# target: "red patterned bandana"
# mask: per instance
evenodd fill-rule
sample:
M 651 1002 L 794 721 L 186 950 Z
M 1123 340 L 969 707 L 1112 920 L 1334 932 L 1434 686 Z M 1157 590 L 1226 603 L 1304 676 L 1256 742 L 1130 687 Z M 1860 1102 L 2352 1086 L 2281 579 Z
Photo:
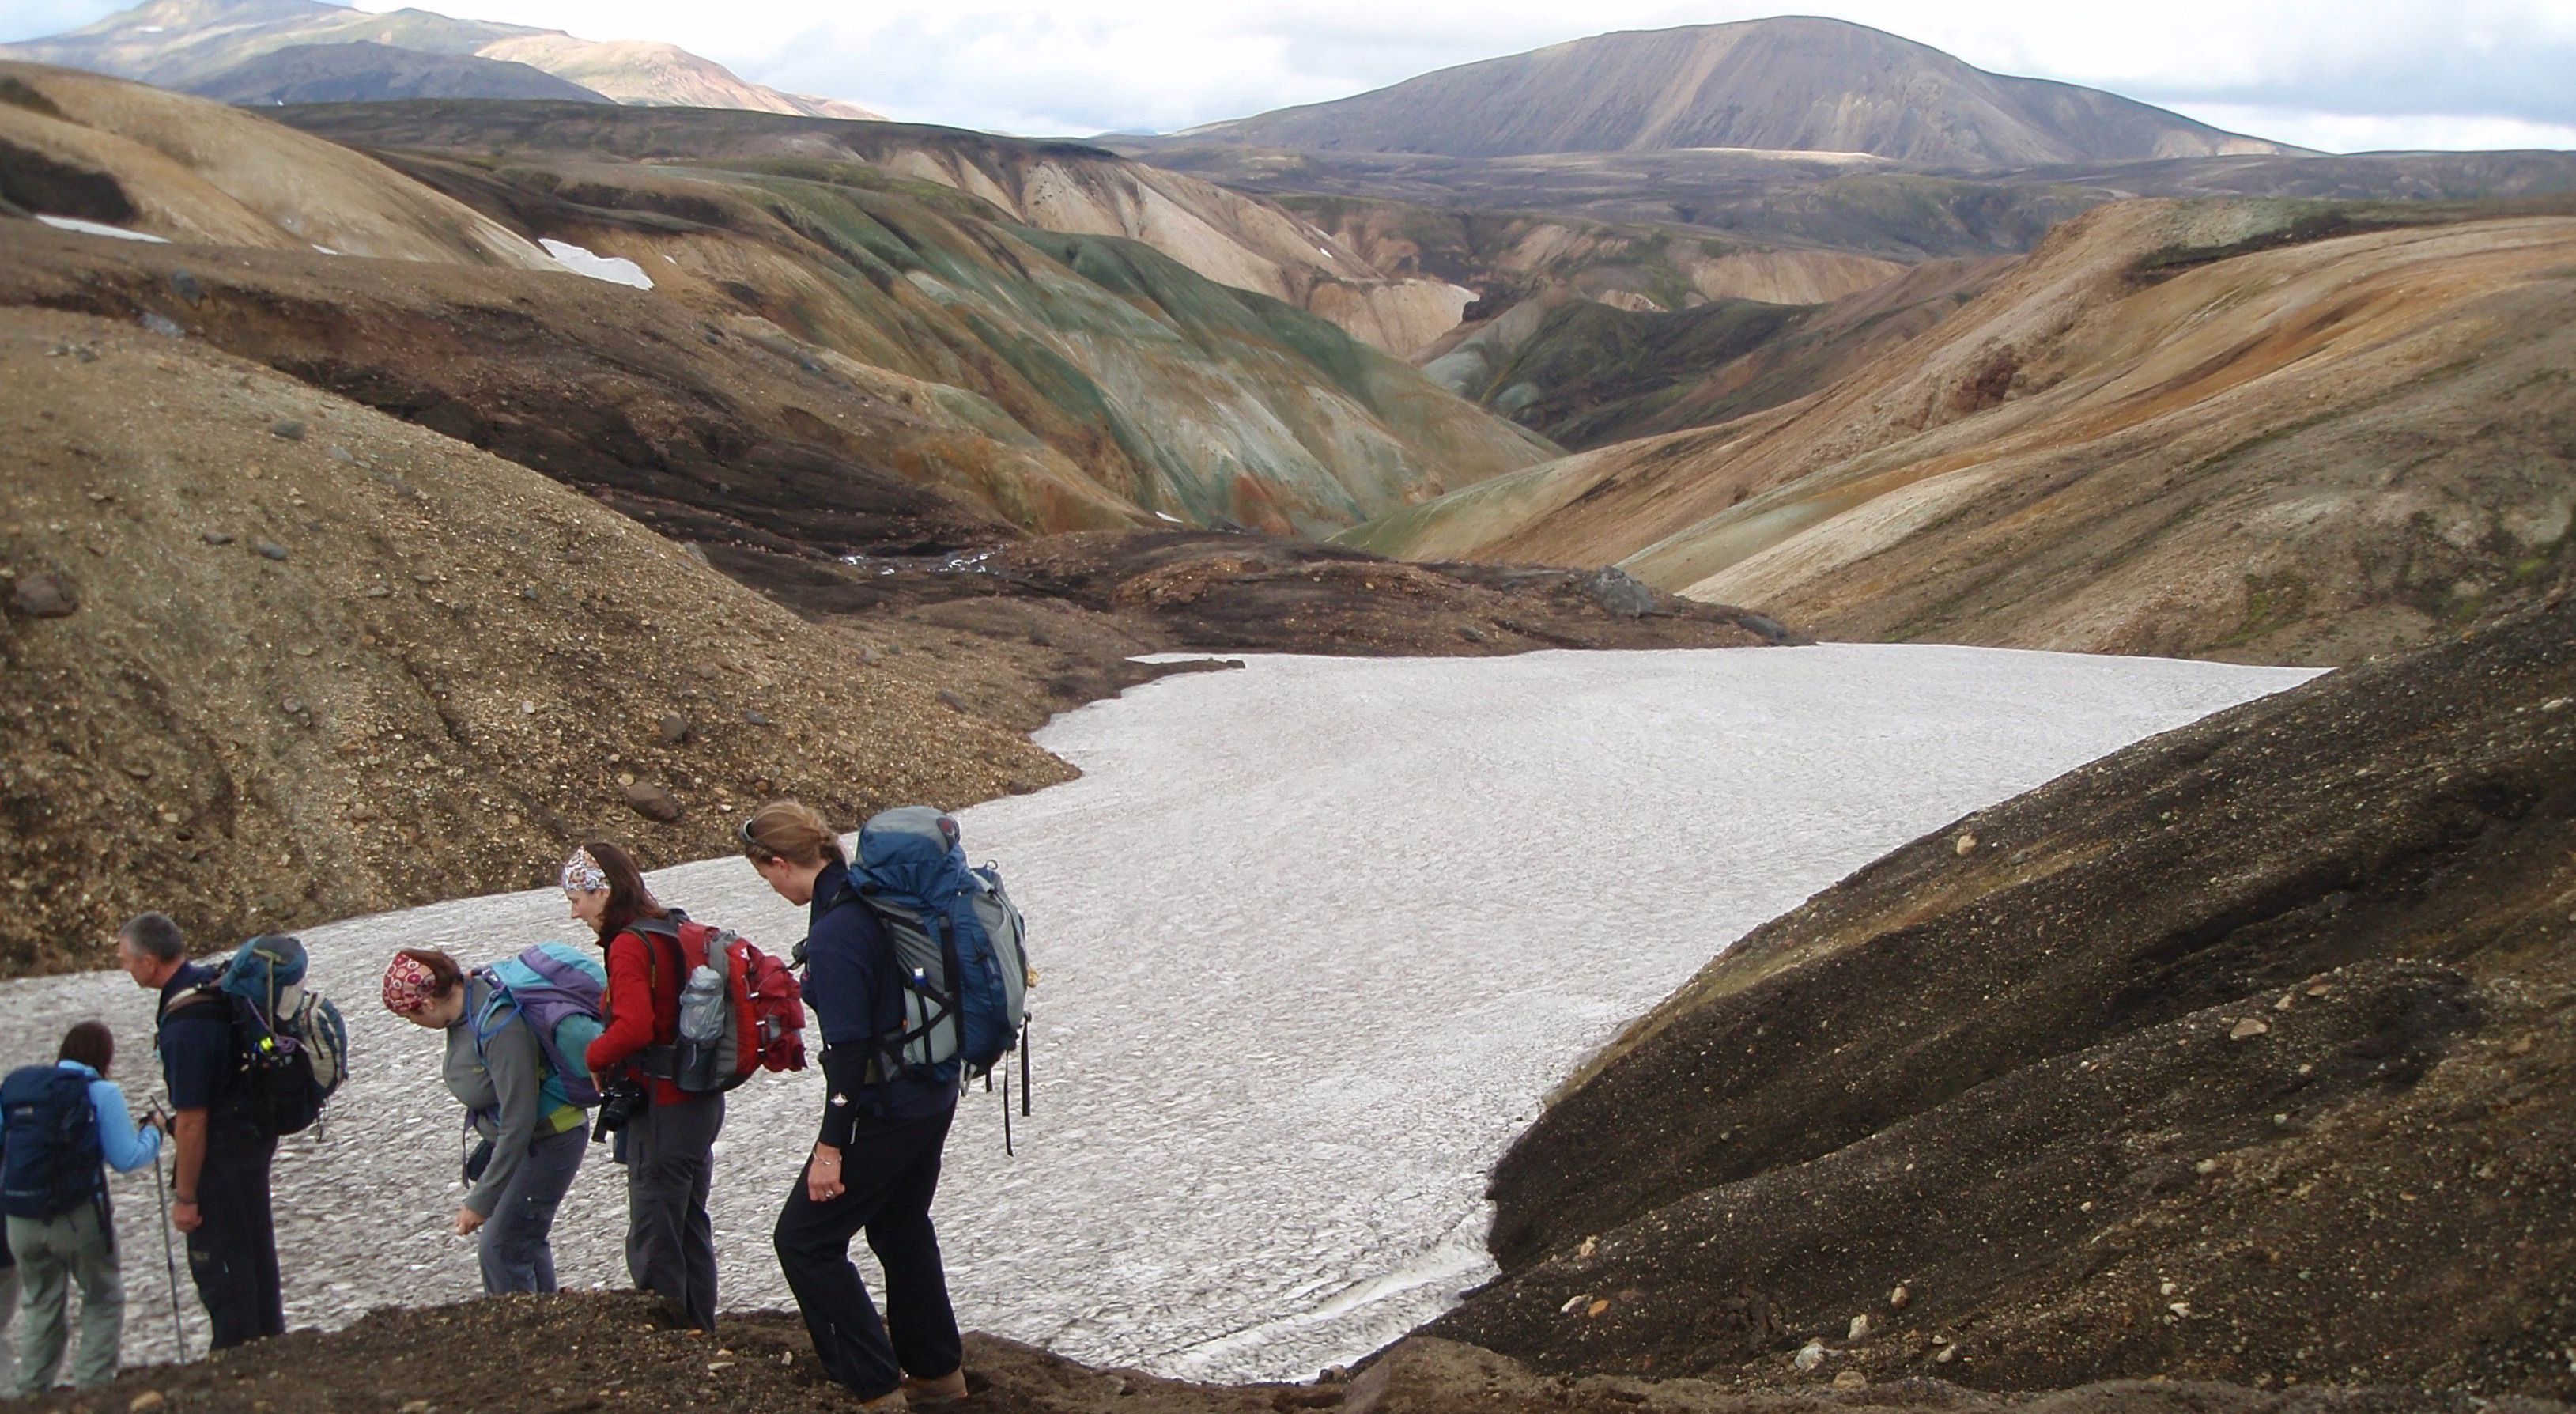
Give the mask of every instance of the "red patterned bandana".
M 413 958 L 398 953 L 389 964 L 383 980 L 383 1002 L 387 1010 L 399 1015 L 414 1014 L 430 1006 L 437 999 L 438 991 L 433 974 L 427 966 Z

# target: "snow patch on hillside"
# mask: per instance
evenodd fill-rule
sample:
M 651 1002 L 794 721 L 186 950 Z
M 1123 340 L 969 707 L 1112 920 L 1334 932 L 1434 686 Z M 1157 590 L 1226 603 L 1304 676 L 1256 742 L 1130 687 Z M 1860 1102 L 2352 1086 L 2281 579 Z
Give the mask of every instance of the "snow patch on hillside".
M 591 278 L 647 290 L 654 289 L 654 283 L 636 262 L 625 258 L 600 256 L 581 246 L 549 238 L 541 238 L 539 243 L 550 256 L 572 272 Z
M 951 1140 L 938 1215 L 962 1322 L 1092 1361 L 1207 1378 L 1304 1378 L 1399 1335 L 1486 1276 L 1484 1177 L 1553 1083 L 1740 935 L 1891 848 L 2122 745 L 2305 679 L 2306 671 L 1936 647 L 1833 647 L 1404 661 L 1255 656 L 1243 671 L 1179 676 L 1058 718 L 1038 740 L 1084 769 L 1080 780 L 964 813 L 969 852 L 1001 863 L 1032 924 L 1035 1118 L 1016 1122 L 1019 1157 L 1002 1155 L 998 1097 L 970 1093 Z M 276 1173 L 290 1323 L 340 1325 L 378 1304 L 453 1301 L 478 1290 L 471 1243 L 446 1233 L 458 1197 L 458 1115 L 438 1082 L 438 1043 L 374 1005 L 381 961 L 397 946 L 442 946 L 475 963 L 574 931 L 555 891 L 459 901 L 307 930 L 318 980 L 348 1011 L 357 1063 L 323 1133 L 287 1140 Z M 817 1075 L 760 1078 L 731 1097 L 713 1206 L 727 1308 L 789 1305 L 768 1236 L 820 1114 Z M 69 1022 L 97 1015 L 118 1030 L 124 1080 L 149 1095 L 150 1000 L 116 972 L 8 983 L 0 997 L 0 1064 L 43 1059 Z M 558 1222 L 557 1258 L 566 1285 L 622 1284 L 622 1174 L 596 1148 Z M 661 896 L 783 952 L 804 927 L 737 859 L 660 871 Z M 166 1358 L 171 1344 L 150 1174 L 116 1180 L 128 1295 L 127 1358 Z
M 148 243 L 169 243 L 166 237 L 78 218 L 39 213 L 34 219 L 50 227 L 71 232 Z

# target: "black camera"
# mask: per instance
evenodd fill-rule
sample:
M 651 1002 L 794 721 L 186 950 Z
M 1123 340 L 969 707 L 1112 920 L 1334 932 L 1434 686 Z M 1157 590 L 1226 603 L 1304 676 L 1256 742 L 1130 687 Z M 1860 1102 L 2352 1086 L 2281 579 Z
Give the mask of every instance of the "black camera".
M 627 1128 L 646 1098 L 640 1086 L 620 1085 L 606 1091 L 598 1110 L 592 1141 L 598 1142 Z
M 495 1143 L 491 1138 L 481 1140 L 463 1161 L 462 1170 L 463 1179 L 469 1185 L 479 1182 L 487 1170 L 495 1149 Z

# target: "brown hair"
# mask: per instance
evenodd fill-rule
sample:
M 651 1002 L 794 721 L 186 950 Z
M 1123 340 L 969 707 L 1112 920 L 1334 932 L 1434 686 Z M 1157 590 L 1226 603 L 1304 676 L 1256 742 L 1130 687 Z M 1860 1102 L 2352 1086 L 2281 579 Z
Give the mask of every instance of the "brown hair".
M 799 867 L 818 865 L 826 861 L 846 865 L 847 861 L 838 837 L 819 813 L 798 801 L 783 798 L 763 805 L 737 832 L 746 856 L 757 863 L 779 858 Z
M 106 1025 L 96 1020 L 85 1020 L 74 1025 L 65 1034 L 58 1052 L 58 1059 L 77 1062 L 87 1066 L 103 1077 L 108 1071 L 114 1055 L 113 1035 Z
M 440 949 L 398 949 L 397 956 L 407 958 L 419 964 L 429 972 L 437 998 L 444 999 L 463 983 L 462 969 L 450 955 Z
M 612 939 L 641 919 L 660 919 L 668 916 L 668 912 L 649 890 L 634 859 L 622 847 L 602 841 L 593 841 L 581 846 L 598 865 L 608 881 L 609 900 L 598 927 L 598 936 L 604 940 Z

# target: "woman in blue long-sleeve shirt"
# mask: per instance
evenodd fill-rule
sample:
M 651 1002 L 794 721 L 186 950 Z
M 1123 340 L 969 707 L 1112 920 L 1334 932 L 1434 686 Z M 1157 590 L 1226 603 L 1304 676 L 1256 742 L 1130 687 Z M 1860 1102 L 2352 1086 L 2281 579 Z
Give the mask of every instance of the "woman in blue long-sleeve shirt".
M 12 1074 L 4 1090 L 10 1096 L 6 1128 L 0 1130 L 0 1171 L 9 1175 L 12 1212 L 6 1217 L 8 1243 L 17 1260 L 23 1308 L 16 1396 L 30 1398 L 49 1389 L 64 1358 L 69 1335 L 65 1319 L 69 1285 L 76 1280 L 82 1292 L 80 1349 L 73 1363 L 74 1384 L 86 1388 L 112 1380 L 118 1366 L 124 1299 L 104 1178 L 93 1169 L 89 1176 L 91 1192 L 64 1211 L 49 1215 L 21 1215 L 20 1182 L 37 1167 L 19 1147 L 39 1142 L 35 1128 L 49 1108 L 48 1100 L 19 1100 L 51 1088 L 62 1094 L 73 1076 L 87 1082 L 72 1102 L 87 1104 L 95 1125 L 99 1159 L 120 1173 L 157 1161 L 163 1130 L 148 1124 L 137 1129 L 120 1085 L 105 1078 L 114 1056 L 113 1034 L 97 1021 L 73 1025 L 62 1041 L 54 1068 L 30 1067 Z

